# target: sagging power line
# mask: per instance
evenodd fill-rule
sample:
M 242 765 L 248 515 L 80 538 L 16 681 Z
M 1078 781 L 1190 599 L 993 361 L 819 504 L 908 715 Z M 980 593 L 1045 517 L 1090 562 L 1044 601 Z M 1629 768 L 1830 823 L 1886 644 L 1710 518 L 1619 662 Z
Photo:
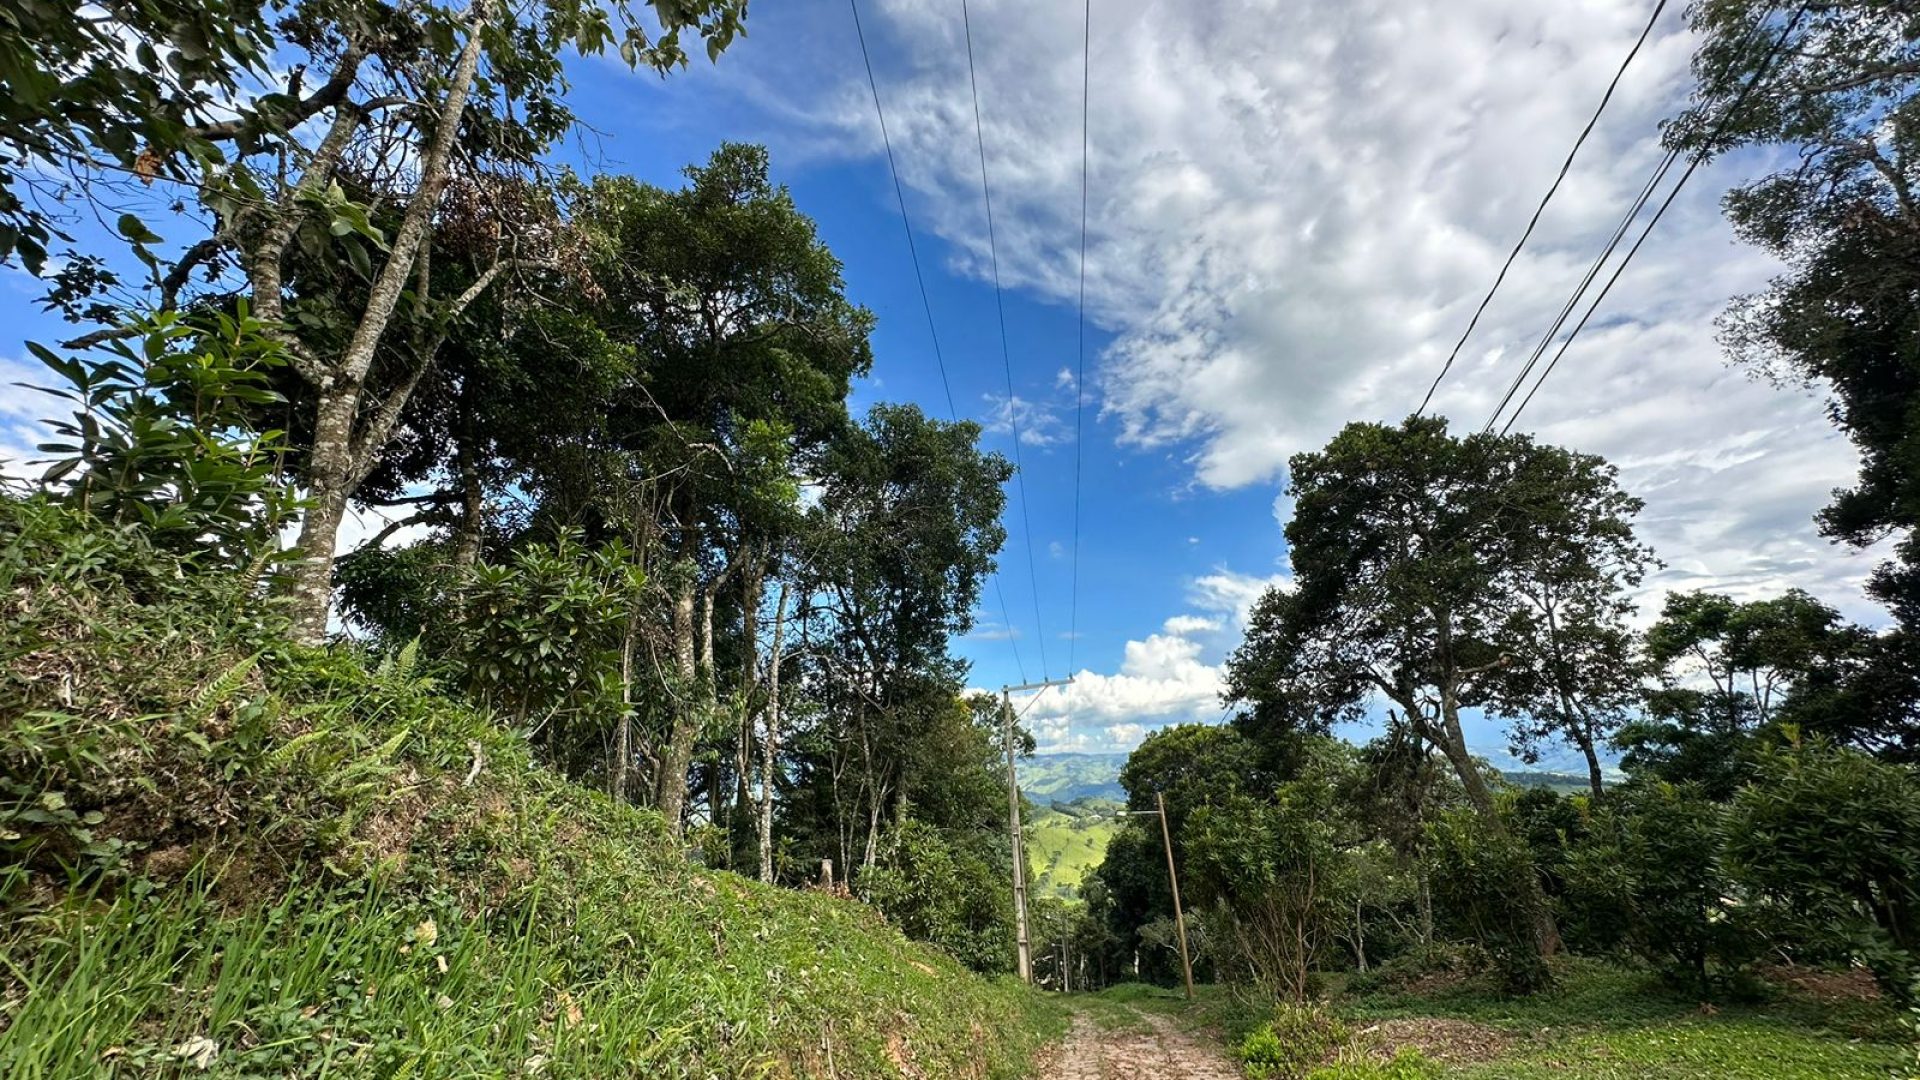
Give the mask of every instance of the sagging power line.
M 1424 413 L 1441 383 L 1448 373 L 1539 223 L 1545 211 L 1567 176 L 1576 157 L 1606 109 L 1628 68 L 1644 46 L 1667 4 L 1667 0 L 1659 0 L 1645 26 L 1608 85 L 1600 101 L 1563 161 L 1553 182 L 1535 209 L 1522 234 L 1507 256 L 1501 268 L 1429 388 L 1415 413 Z
M 1730 119 L 1737 115 L 1753 92 L 1769 73 L 1808 10 L 1804 3 L 1787 22 L 1751 77 L 1714 124 L 1683 172 L 1573 329 L 1562 342 L 1537 379 L 1500 429 L 1503 435 L 1509 431 L 1589 321 L 1644 243 L 1693 175 L 1709 156 L 1708 148 L 1716 144 L 1720 133 Z M 1678 150 L 1670 151 L 1649 187 L 1649 191 L 1677 159 Z M 1483 430 L 1489 430 L 1499 417 L 1498 408 Z M 1569 311 L 1584 289 L 1584 284 L 1567 306 Z M 1523 380 L 1532 366 L 1531 361 L 1518 378 Z M 1648 196 L 1643 194 L 1640 206 Z M 1637 214 L 1638 206 L 1631 212 Z
M 858 0 L 849 0 L 855 30 L 876 111 L 876 115 L 916 282 L 922 303 L 950 420 L 957 423 L 959 419 L 920 260 L 901 180 L 884 115 L 884 110 L 858 7 Z M 1008 635 L 1007 639 L 1021 680 L 1026 682 L 1026 672 L 997 568 L 992 575 L 994 592 Z
M 1029 501 L 1024 480 L 1025 472 L 1021 459 L 1021 438 L 1018 403 L 1013 376 L 1002 285 L 998 267 L 997 240 L 993 214 L 991 192 L 968 5 L 962 0 L 963 28 L 988 234 L 990 261 L 1007 393 L 1006 403 L 1023 527 L 1023 540 L 1027 558 L 1043 679 L 1050 674 L 1046 656 L 1044 622 L 1041 613 L 1037 567 L 1034 555 Z

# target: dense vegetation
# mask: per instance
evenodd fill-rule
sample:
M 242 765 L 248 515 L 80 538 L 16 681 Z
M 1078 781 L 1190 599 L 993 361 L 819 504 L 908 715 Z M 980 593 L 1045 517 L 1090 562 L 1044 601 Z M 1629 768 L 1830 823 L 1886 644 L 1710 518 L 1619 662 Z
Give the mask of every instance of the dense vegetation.
M 567 57 L 616 51 L 624 65 L 670 76 L 697 46 L 716 61 L 743 28 L 744 2 L 154 1 L 85 13 L 36 2 L 0 18 L 0 260 L 38 279 L 77 336 L 31 347 L 64 401 L 39 480 L 0 496 L 0 1062 L 6 1075 L 1020 1076 L 1057 1016 L 1009 978 L 1015 944 L 1003 761 L 1033 746 L 953 656 L 999 553 L 1008 461 L 981 448 L 979 425 L 848 398 L 872 363 L 872 319 L 759 147 L 723 144 L 673 187 L 555 168 L 550 151 L 572 131 Z M 1916 17 L 1909 4 L 1856 0 L 1783 14 L 1751 0 L 1701 0 L 1696 105 L 1666 135 L 1692 155 L 1785 146 L 1787 167 L 1733 193 L 1728 215 L 1786 269 L 1724 324 L 1738 362 L 1824 391 L 1863 468 L 1819 520 L 1837 542 L 1893 544 L 1871 587 L 1892 625 L 1854 626 L 1820 597 L 1672 593 L 1643 626 L 1634 607 L 1657 558 L 1634 533 L 1641 504 L 1601 459 L 1518 435 L 1457 435 L 1440 416 L 1353 425 L 1289 464 L 1291 582 L 1261 598 L 1226 673 L 1233 722 L 1159 730 L 1120 769 L 1124 817 L 1080 761 L 1029 774 L 1058 803 L 1032 823 L 1042 871 L 1029 919 L 1040 980 L 1079 988 L 1180 978 L 1183 914 L 1198 976 L 1259 1007 L 1234 1033 L 1250 1076 L 1278 1079 L 1540 1074 L 1574 1062 L 1593 1075 L 1880 1075 L 1900 1060 L 1892 1011 L 1920 992 L 1920 524 Z M 1538 1040 L 1495 1061 L 1372 1055 L 1354 1024 L 1419 1010 Z M 1523 760 L 1562 746 L 1587 765 L 1577 791 L 1510 784 L 1471 752 L 1463 716 L 1500 722 Z M 1813 1010 L 1792 983 L 1839 979 L 1852 1003 Z M 1329 733 L 1362 718 L 1382 733 L 1359 747 Z M 355 515 L 387 524 L 343 551 Z
M 881 403 L 856 416 L 847 397 L 872 362 L 872 316 L 846 296 L 840 266 L 753 146 L 721 145 L 676 188 L 554 168 L 548 152 L 575 128 L 566 99 L 568 54 L 617 51 L 624 64 L 669 76 L 697 43 L 716 61 L 742 29 L 746 4 L 272 2 L 108 7 L 96 20 L 40 4 L 0 19 L 0 257 L 46 282 L 48 304 L 82 326 L 68 343 L 31 345 L 60 401 L 39 482 L 0 497 L 5 606 L 0 693 L 0 908 L 4 915 L 0 1072 L 25 1076 L 204 1068 L 225 1075 L 1017 1075 L 1046 1024 L 1022 988 L 984 978 L 1014 965 L 1003 721 L 993 701 L 969 699 L 949 640 L 965 631 L 999 549 L 1007 462 L 979 448 L 980 427 Z M 378 531 L 342 551 L 354 514 Z M 108 236 L 78 225 L 111 209 Z

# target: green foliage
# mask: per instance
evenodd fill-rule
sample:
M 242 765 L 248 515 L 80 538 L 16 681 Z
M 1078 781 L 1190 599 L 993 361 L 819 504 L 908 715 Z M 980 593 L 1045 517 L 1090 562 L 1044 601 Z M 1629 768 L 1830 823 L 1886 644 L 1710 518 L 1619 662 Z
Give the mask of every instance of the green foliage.
M 1733 1080 L 1883 1080 L 1906 1059 L 1890 1009 L 1880 1002 L 1835 1002 L 1792 996 L 1760 1002 L 1727 1002 L 1710 1011 L 1702 1008 L 1698 994 L 1641 970 L 1585 960 L 1556 961 L 1556 991 L 1518 999 L 1466 980 L 1350 997 L 1337 1003 L 1350 1024 L 1361 1029 L 1383 1020 L 1441 1021 L 1471 1025 L 1467 1061 L 1448 1062 L 1444 1075 L 1482 1080 L 1616 1080 L 1722 1078 Z
M 690 868 L 656 816 L 621 807 L 533 765 L 521 740 L 435 689 L 408 652 L 370 670 L 353 652 L 288 646 L 281 623 L 223 575 L 191 574 L 140 536 L 41 501 L 0 503 L 1 651 L 0 714 L 8 812 L 62 802 L 112 855 L 83 849 L 66 820 L 8 818 L 0 961 L 13 976 L 0 1035 L 0 1073 L 24 1077 L 94 1077 L 104 1068 L 204 1072 L 209 1076 L 414 1074 L 705 1077 L 711 1075 L 896 1076 L 901 1053 L 930 1075 L 1021 1076 L 1036 1038 L 1055 1025 L 1046 1006 L 1014 983 L 984 983 L 939 952 L 910 944 L 865 906 L 822 894 L 790 892 Z
M 40 199 L 59 190 L 32 162 L 65 165 L 97 154 L 123 170 L 150 177 L 172 152 L 186 150 L 203 159 L 214 152 L 192 129 L 215 118 L 236 96 L 234 91 L 263 66 L 271 52 L 263 5 L 253 0 L 146 0 L 115 4 L 98 17 L 78 18 L 70 5 L 28 0 L 0 12 L 0 83 L 9 90 L 0 100 L 0 262 L 17 263 L 36 276 L 44 272 L 51 244 L 66 237 Z M 97 260 L 61 272 L 74 281 L 103 273 Z
M 1296 1002 L 1306 1000 L 1311 976 L 1345 915 L 1352 874 L 1338 847 L 1340 816 L 1325 779 L 1315 777 L 1282 785 L 1269 802 L 1235 795 L 1195 811 L 1183 832 L 1194 897 L 1213 906 L 1207 917 L 1211 955 L 1222 977 L 1255 985 L 1265 991 Z
M 48 391 L 78 406 L 70 419 L 48 421 L 59 440 L 38 446 L 52 457 L 40 483 L 56 498 L 114 524 L 139 524 L 158 547 L 208 567 L 255 568 L 277 555 L 279 533 L 298 509 L 293 487 L 282 471 L 285 432 L 254 426 L 263 407 L 283 401 L 270 385 L 272 373 L 286 364 L 284 350 L 242 303 L 236 312 L 156 313 L 129 323 L 130 336 L 106 341 L 101 358 L 67 358 L 34 343 L 29 350 L 68 386 Z
M 1838 491 L 1818 519 L 1825 535 L 1862 548 L 1895 537 L 1895 558 L 1878 568 L 1868 590 L 1892 609 L 1900 628 L 1869 643 L 1840 681 L 1850 705 L 1826 711 L 1834 739 L 1920 760 L 1920 684 L 1913 637 L 1920 624 L 1920 471 L 1914 468 L 1920 428 L 1912 421 L 1920 395 L 1920 271 L 1920 221 L 1913 194 L 1920 177 L 1920 66 L 1910 8 L 1880 0 L 1845 0 L 1786 13 L 1752 0 L 1718 0 L 1694 5 L 1689 15 L 1701 43 L 1693 61 L 1698 84 L 1691 109 L 1666 130 L 1670 145 L 1715 154 L 1762 146 L 1778 168 L 1731 191 L 1724 206 L 1739 236 L 1772 255 L 1784 268 L 1765 290 L 1737 299 L 1723 319 L 1723 339 L 1735 364 L 1787 387 L 1810 386 L 1826 394 L 1829 415 L 1860 455 L 1860 472 L 1853 486 Z M 1760 78 L 1780 92 L 1758 92 L 1736 110 L 1742 87 Z M 1809 732 L 1823 726 L 1805 716 L 1796 718 Z
M 921 822 L 909 820 L 887 839 L 885 860 L 856 878 L 857 891 L 910 938 L 938 945 L 971 969 L 983 972 L 1010 972 L 1014 959 L 1014 921 L 1004 848 L 977 832 L 966 834 L 945 833 Z
M 569 724 L 598 722 L 606 728 L 620 713 L 623 634 L 646 577 L 631 551 L 619 540 L 589 550 L 575 532 L 561 531 L 551 543 L 530 544 L 514 552 L 507 565 L 477 565 L 457 588 L 458 640 L 452 651 L 469 691 L 533 733 L 546 733 L 549 746 L 559 742 Z
M 1307 1080 L 1352 1037 L 1347 1026 L 1324 1006 L 1317 1004 L 1282 1003 L 1275 1008 L 1269 1020 L 1246 1035 L 1238 1047 L 1238 1056 L 1250 1080 Z
M 1606 808 L 1620 823 L 1620 841 L 1601 850 L 1594 861 L 1615 859 L 1614 870 L 1626 884 L 1623 913 L 1630 924 L 1626 936 L 1634 951 L 1649 962 L 1682 976 L 1704 996 L 1710 994 L 1710 964 L 1730 974 L 1755 956 L 1759 945 L 1733 897 L 1735 890 L 1721 864 L 1725 838 L 1725 809 L 1705 798 L 1698 789 L 1651 783 L 1626 790 Z
M 1463 810 L 1452 810 L 1439 816 L 1428 826 L 1427 861 L 1436 919 L 1444 929 L 1480 944 L 1491 957 L 1508 993 L 1529 994 L 1548 986 L 1551 976 L 1535 944 L 1528 905 L 1533 902 L 1529 887 L 1538 880 L 1530 850 L 1504 830 L 1488 827 L 1482 816 Z
M 1737 878 L 1759 897 L 1780 906 L 1795 937 L 1829 953 L 1851 955 L 1871 968 L 1888 994 L 1903 995 L 1916 978 L 1916 956 L 1920 954 L 1920 780 L 1910 767 L 1877 761 L 1865 755 L 1814 741 L 1797 741 L 1760 755 L 1755 781 L 1740 792 L 1732 804 L 1726 849 Z

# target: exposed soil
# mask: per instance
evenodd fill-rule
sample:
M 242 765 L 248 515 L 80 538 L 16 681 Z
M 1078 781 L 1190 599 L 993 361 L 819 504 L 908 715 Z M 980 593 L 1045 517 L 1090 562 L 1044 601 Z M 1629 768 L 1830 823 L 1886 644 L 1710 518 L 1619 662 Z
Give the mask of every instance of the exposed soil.
M 1513 1042 L 1512 1036 L 1495 1028 L 1465 1020 L 1423 1017 L 1386 1020 L 1368 1025 L 1355 1032 L 1355 1043 L 1376 1060 L 1389 1060 L 1402 1049 L 1414 1049 L 1432 1060 L 1449 1064 L 1467 1064 L 1487 1061 L 1499 1057 Z
M 1084 1016 L 1077 1016 L 1065 1042 L 1049 1051 L 1042 1060 L 1038 1074 L 1040 1080 L 1241 1080 L 1242 1074 L 1207 1032 L 1186 1032 L 1165 1017 L 1140 1012 L 1140 1023 L 1116 1030 L 1103 1029 Z

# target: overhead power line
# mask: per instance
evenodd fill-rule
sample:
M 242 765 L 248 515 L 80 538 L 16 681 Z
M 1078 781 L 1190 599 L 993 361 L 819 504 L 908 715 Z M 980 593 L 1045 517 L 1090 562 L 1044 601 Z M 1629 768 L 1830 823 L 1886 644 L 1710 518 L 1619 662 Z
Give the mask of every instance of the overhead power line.
M 1721 131 L 1730 120 L 1738 114 L 1752 93 L 1770 72 L 1808 10 L 1808 5 L 1802 4 L 1785 25 L 1752 75 L 1726 110 L 1722 112 L 1681 175 L 1573 329 L 1562 342 L 1537 379 L 1501 429 L 1503 435 L 1509 431 L 1581 332 L 1656 226 L 1694 174 L 1709 156 L 1706 148 L 1716 144 Z
M 951 421 L 958 423 L 959 419 L 919 258 L 901 181 L 884 116 L 884 111 L 858 8 L 858 0 L 849 0 L 850 7 L 874 104 L 908 248 Z M 991 578 L 1001 614 L 1009 635 L 1007 639 L 1022 682 L 1028 681 L 997 569 Z
M 1044 622 L 1041 617 L 1037 569 L 1033 548 L 1033 534 L 1021 455 L 1021 438 L 1004 305 L 1004 295 L 998 268 L 997 247 L 988 170 L 968 7 L 966 0 L 962 0 L 963 26 L 981 172 L 991 266 L 1002 354 L 1007 386 L 1007 410 L 1021 511 L 1024 543 L 1029 567 L 1038 646 L 1040 653 L 1043 679 L 1049 674 L 1045 646 Z
M 1490 431 L 1563 328 L 1582 297 L 1603 269 L 1679 156 L 1677 151 L 1669 151 L 1663 157 L 1624 214 L 1608 240 L 1540 338 L 1525 362 L 1510 382 L 1482 429 L 1483 433 Z
M 1077 309 L 1078 327 L 1075 380 L 1074 479 L 1072 568 L 1071 573 L 1069 648 L 1067 675 L 1073 675 L 1078 634 L 1077 624 L 1082 478 L 1082 459 L 1086 318 L 1085 314 L 1088 219 L 1088 121 L 1090 106 L 1090 42 L 1091 0 L 1083 0 L 1083 44 L 1082 157 L 1079 271 L 1079 283 Z
M 1644 45 L 1667 4 L 1667 0 L 1658 0 L 1644 28 L 1611 80 L 1602 98 L 1566 156 L 1553 182 L 1534 211 L 1520 238 L 1511 250 L 1488 291 L 1482 298 L 1464 331 L 1453 347 L 1418 408 L 1415 415 L 1425 412 L 1440 384 L 1450 370 L 1537 226 L 1549 204 L 1568 174 L 1576 156 L 1594 129 L 1630 65 Z

